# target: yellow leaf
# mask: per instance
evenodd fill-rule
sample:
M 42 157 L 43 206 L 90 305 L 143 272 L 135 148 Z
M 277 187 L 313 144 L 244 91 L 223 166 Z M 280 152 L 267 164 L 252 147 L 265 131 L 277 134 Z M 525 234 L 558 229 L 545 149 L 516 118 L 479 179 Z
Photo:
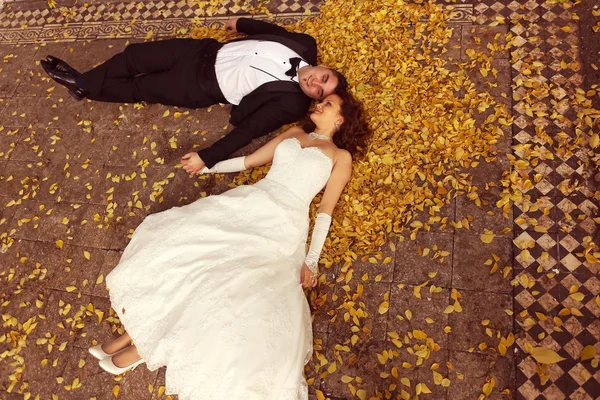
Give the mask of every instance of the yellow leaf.
M 584 294 L 580 292 L 578 292 L 570 294 L 570 297 L 577 301 L 581 302 L 584 298 Z
M 326 399 L 325 396 L 322 391 L 318 390 L 316 390 L 316 392 L 317 400 L 324 400 Z
M 561 65 L 561 69 L 566 69 L 568 68 L 568 64 L 563 60 L 561 60 L 560 67 Z
M 595 350 L 594 346 L 590 345 L 586 345 L 583 349 L 581 353 L 581 361 L 585 361 L 594 358 L 595 354 Z
M 116 385 L 114 386 L 112 391 L 115 398 L 118 398 L 120 389 L 120 386 L 118 385 Z
M 91 256 L 89 252 L 88 251 L 84 251 L 84 257 L 88 260 L 90 260 Z
M 486 229 L 484 234 L 481 235 L 480 238 L 481 241 L 488 244 L 492 242 L 493 241 L 495 236 L 494 233 Z
M 334 373 L 337 369 L 337 365 L 335 360 L 334 362 L 330 364 L 327 370 L 330 374 Z
M 449 305 L 449 307 L 448 305 L 444 311 L 445 314 L 449 314 L 453 312 L 454 312 L 454 307 L 453 305 Z
M 95 312 L 98 318 L 98 323 L 101 323 L 104 315 L 104 312 L 100 310 L 96 309 Z
M 366 400 L 366 391 L 363 389 L 359 389 L 358 391 L 357 389 L 356 396 L 361 400 Z
M 405 313 L 406 318 L 410 321 L 412 318 L 412 312 L 410 310 L 406 310 Z
M 415 286 L 413 289 L 413 295 L 417 298 L 422 299 L 420 291 L 421 290 L 421 286 Z
M 506 346 L 509 347 L 514 344 L 515 338 L 514 339 L 514 335 L 511 331 L 507 337 L 507 341 Z
M 507 349 L 505 345 L 501 343 L 501 344 L 498 345 L 498 348 L 499 354 L 504 356 L 506 353 Z
M 590 147 L 594 149 L 597 148 L 600 144 L 600 139 L 598 134 L 596 133 L 595 133 L 590 137 L 589 142 Z
M 531 354 L 535 360 L 542 364 L 552 364 L 557 363 L 565 359 L 558 354 L 554 351 L 550 349 L 542 347 L 535 347 L 531 349 Z
M 571 285 L 571 286 L 569 290 L 569 294 L 572 294 L 577 292 L 579 288 L 579 286 L 577 285 Z
M 166 117 L 170 115 L 170 111 L 168 110 L 166 110 L 163 114 L 162 116 L 163 118 Z
M 487 381 L 484 385 L 483 388 L 483 392 L 486 396 L 490 396 L 492 392 L 495 385 L 495 378 L 492 377 L 490 380 L 489 377 Z
M 443 377 L 440 373 L 436 371 L 432 371 L 434 384 L 437 385 L 441 385 L 443 378 Z
M 381 303 L 378 310 L 379 314 L 384 314 L 388 312 L 389 306 L 389 302 L 385 301 L 382 303 Z
M 422 393 L 428 394 L 432 393 L 425 383 L 418 383 L 415 388 L 415 391 L 417 395 L 420 395 Z
M 528 168 L 529 167 L 529 163 L 527 161 L 523 160 L 517 160 L 519 161 L 515 162 L 515 166 L 517 169 L 524 170 Z
M 575 308 L 571 308 L 570 310 L 572 315 L 578 316 L 581 317 L 583 316 L 583 312 L 582 314 L 581 311 Z
M 424 331 L 420 330 L 413 330 L 413 336 L 417 339 L 426 339 L 428 336 Z
M 55 241 L 55 244 L 58 249 L 62 249 L 64 244 L 63 240 L 59 239 Z
M 344 375 L 341 377 L 341 381 L 344 383 L 349 383 L 353 381 L 355 379 L 351 377 L 346 375 Z

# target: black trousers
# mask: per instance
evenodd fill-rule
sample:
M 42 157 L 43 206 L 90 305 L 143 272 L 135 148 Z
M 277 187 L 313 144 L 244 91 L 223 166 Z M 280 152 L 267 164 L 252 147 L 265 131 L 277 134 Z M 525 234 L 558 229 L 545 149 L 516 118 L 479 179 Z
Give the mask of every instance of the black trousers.
M 214 65 L 217 51 L 223 45 L 214 39 L 170 39 L 166 40 L 129 45 L 123 52 L 116 55 L 97 67 L 79 76 L 76 81 L 80 87 L 88 92 L 87 97 L 92 100 L 111 102 L 123 102 L 130 103 L 142 101 L 191 108 L 207 107 L 213 104 L 227 102 L 219 88 L 216 78 Z

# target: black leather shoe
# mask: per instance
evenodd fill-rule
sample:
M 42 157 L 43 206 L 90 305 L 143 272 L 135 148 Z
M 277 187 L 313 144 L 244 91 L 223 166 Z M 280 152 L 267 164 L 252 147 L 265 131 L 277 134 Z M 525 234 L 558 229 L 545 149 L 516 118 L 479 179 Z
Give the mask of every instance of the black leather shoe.
M 76 77 L 76 76 L 80 75 L 80 72 L 75 69 L 68 64 L 64 61 L 56 57 L 49 55 L 45 59 L 51 64 L 54 69 L 72 74 Z
M 57 68 L 60 63 L 60 61 L 55 68 L 48 60 L 40 60 L 40 64 L 41 64 L 45 72 L 54 80 L 58 83 L 66 87 L 69 91 L 69 93 L 75 100 L 80 101 L 85 97 L 85 93 L 82 89 L 78 87 L 75 81 L 76 75 L 69 72 L 64 71 Z

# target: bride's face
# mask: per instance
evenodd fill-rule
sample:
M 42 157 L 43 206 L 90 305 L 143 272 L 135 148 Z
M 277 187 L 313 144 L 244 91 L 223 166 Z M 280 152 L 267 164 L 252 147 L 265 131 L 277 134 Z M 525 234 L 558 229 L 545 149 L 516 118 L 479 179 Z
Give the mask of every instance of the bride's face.
M 320 102 L 317 105 L 314 111 L 310 116 L 311 119 L 319 129 L 330 131 L 336 131 L 335 123 L 337 122 L 340 126 L 343 122 L 343 118 L 341 112 L 342 99 L 337 95 L 333 94 L 326 97 Z

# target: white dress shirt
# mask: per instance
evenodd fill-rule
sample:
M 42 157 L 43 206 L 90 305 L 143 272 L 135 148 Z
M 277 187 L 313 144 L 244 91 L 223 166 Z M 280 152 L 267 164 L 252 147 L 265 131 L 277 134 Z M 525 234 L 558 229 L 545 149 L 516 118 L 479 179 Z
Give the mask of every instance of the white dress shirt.
M 298 82 L 297 77 L 293 78 L 285 74 L 291 67 L 289 59 L 293 57 L 300 57 L 296 52 L 281 44 L 269 41 L 248 40 L 224 44 L 218 52 L 215 63 L 216 77 L 220 88 L 226 100 L 231 104 L 238 105 L 244 97 L 265 83 L 280 80 Z M 308 64 L 302 60 L 298 68 Z

